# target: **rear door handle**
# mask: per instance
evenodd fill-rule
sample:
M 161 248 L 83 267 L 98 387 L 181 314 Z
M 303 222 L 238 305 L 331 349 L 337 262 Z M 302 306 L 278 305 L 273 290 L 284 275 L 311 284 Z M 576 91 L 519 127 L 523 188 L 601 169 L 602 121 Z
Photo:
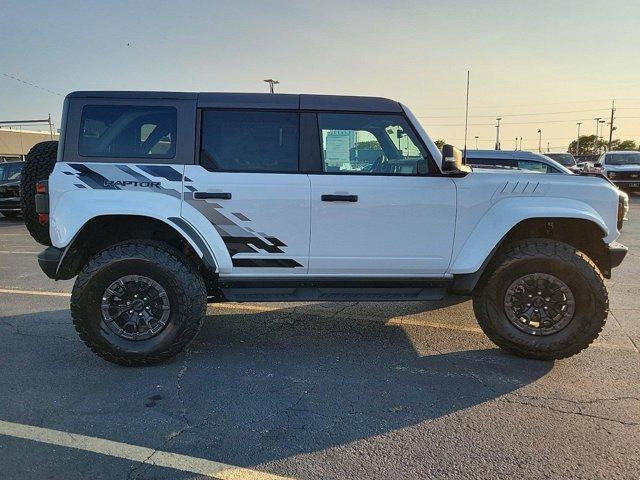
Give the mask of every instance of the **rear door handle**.
M 324 194 L 320 196 L 322 201 L 333 202 L 358 202 L 358 195 L 340 195 L 328 194 Z
M 232 198 L 232 194 L 225 192 L 194 192 L 194 199 L 221 199 L 228 200 Z

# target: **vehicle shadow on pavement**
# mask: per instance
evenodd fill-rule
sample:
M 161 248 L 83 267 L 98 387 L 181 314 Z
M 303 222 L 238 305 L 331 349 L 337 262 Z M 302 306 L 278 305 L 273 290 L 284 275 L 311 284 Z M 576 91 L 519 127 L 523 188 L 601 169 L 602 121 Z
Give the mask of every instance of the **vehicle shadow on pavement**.
M 416 327 L 405 328 L 376 321 L 336 317 L 341 304 L 313 304 L 260 313 L 209 315 L 198 337 L 185 352 L 166 364 L 144 368 L 122 368 L 96 358 L 75 335 L 67 310 L 0 317 L 0 331 L 6 352 L 0 381 L 21 405 L 0 403 L 5 420 L 29 423 L 182 453 L 240 466 L 256 466 L 393 432 L 487 402 L 538 380 L 551 370 L 553 363 L 527 360 L 506 355 L 494 348 L 446 352 L 452 345 L 469 344 L 468 333 Z M 318 308 L 326 308 L 328 314 L 317 315 Z
M 299 454 L 313 452 L 388 433 L 475 406 L 494 399 L 540 379 L 552 368 L 552 362 L 539 362 L 509 356 L 496 349 L 467 350 L 443 353 L 437 350 L 447 346 L 451 332 L 411 326 L 411 335 L 400 326 L 387 325 L 382 322 L 317 315 L 318 304 L 269 313 L 211 316 L 183 361 L 186 369 L 180 387 L 185 394 L 193 436 L 205 439 L 207 446 L 229 463 L 247 466 L 261 464 Z M 339 312 L 340 306 L 330 304 L 325 306 Z

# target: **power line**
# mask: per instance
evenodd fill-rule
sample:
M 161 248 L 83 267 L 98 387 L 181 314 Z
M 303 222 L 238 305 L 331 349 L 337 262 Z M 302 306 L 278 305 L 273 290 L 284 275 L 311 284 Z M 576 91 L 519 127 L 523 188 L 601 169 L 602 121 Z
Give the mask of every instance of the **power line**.
M 14 80 L 21 83 L 43 91 L 59 96 L 64 97 L 65 95 L 55 91 L 49 89 L 28 81 L 22 79 L 13 75 L 2 72 L 0 72 L 0 75 Z
M 573 113 L 585 113 L 597 111 L 608 111 L 607 107 L 600 109 L 576 110 L 568 111 L 546 112 L 523 113 L 513 114 L 503 114 L 502 117 L 530 116 L 547 115 L 551 115 Z M 459 118 L 463 116 L 459 115 L 454 115 L 438 116 L 425 115 L 421 116 L 417 116 L 417 118 Z M 470 117 L 481 118 L 494 118 L 496 115 L 470 115 Z M 640 107 L 634 108 L 640 110 Z

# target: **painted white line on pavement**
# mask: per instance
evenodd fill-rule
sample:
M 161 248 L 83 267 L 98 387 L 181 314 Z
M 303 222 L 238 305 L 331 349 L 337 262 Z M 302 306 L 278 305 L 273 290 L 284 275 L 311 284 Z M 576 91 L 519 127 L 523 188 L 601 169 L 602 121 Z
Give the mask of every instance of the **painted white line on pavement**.
M 206 459 L 157 450 L 153 449 L 105 439 L 45 428 L 4 421 L 0 420 L 0 435 L 23 439 L 86 451 L 147 464 L 162 467 L 213 477 L 223 480 L 281 480 L 287 478 L 268 473 L 230 465 Z
M 38 254 L 41 252 L 23 251 L 6 251 L 2 250 L 4 251 L 0 251 L 0 254 Z
M 44 296 L 70 297 L 71 295 L 70 293 L 62 292 L 56 292 L 28 290 L 8 289 L 0 288 L 0 293 L 11 294 L 29 295 Z

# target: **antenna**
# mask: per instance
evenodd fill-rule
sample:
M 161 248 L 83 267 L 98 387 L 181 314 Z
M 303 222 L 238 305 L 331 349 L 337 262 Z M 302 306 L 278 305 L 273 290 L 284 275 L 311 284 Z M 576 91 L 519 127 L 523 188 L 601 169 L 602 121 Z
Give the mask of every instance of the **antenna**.
M 466 96 L 465 122 L 464 139 L 463 163 L 466 164 L 467 144 L 468 122 L 469 97 L 470 72 L 468 69 L 467 73 Z

